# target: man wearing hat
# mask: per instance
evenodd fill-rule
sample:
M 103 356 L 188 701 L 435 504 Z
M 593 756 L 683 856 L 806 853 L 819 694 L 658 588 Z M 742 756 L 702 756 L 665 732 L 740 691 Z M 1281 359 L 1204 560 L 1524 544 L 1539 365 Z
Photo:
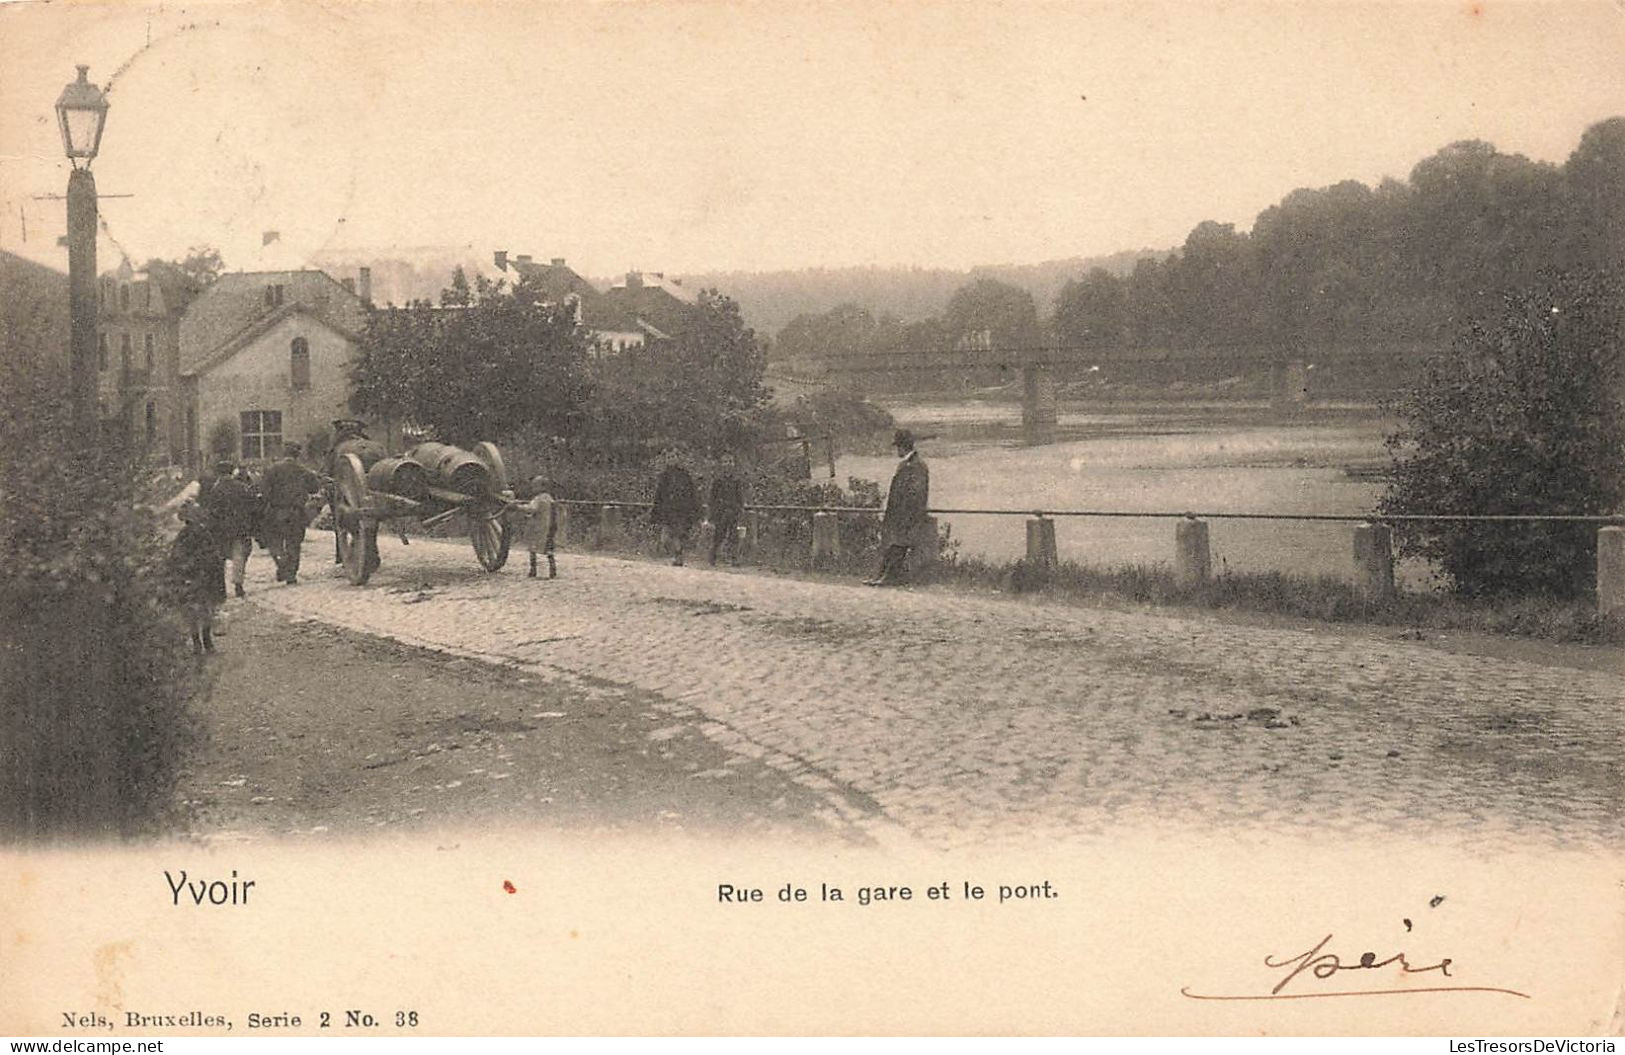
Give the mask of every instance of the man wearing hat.
M 219 540 L 222 557 L 232 563 L 232 582 L 235 594 L 239 598 L 245 595 L 244 580 L 247 560 L 252 550 L 252 539 L 258 529 L 260 496 L 244 472 L 240 471 L 230 458 L 222 457 L 213 464 L 213 476 L 204 480 L 199 488 L 198 501 L 207 516 L 209 524 Z
M 884 548 L 881 568 L 876 577 L 865 581 L 866 586 L 892 586 L 906 584 L 908 555 L 920 530 L 928 518 L 929 498 L 929 473 L 927 465 L 915 449 L 915 438 L 909 430 L 900 429 L 895 432 L 893 444 L 900 459 L 891 481 L 881 527 L 881 543 Z
M 296 442 L 284 445 L 284 458 L 268 468 L 261 480 L 266 509 L 264 533 L 267 546 L 276 562 L 278 581 L 296 586 L 301 553 L 307 522 L 307 503 L 311 495 L 319 493 L 321 486 L 320 477 L 298 461 L 302 448 Z

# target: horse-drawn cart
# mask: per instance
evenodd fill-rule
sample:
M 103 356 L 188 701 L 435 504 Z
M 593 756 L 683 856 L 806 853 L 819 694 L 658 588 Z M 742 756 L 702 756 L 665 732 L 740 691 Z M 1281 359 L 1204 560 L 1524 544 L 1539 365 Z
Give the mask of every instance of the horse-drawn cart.
M 512 533 L 505 513 L 513 502 L 504 462 L 495 444 L 479 442 L 472 451 L 438 443 L 420 443 L 399 456 L 383 456 L 383 447 L 367 439 L 339 445 L 334 454 L 330 497 L 335 535 L 336 558 L 353 584 L 364 585 L 379 565 L 377 546 L 378 525 L 381 521 L 411 518 L 429 527 L 461 514 L 465 516 L 477 560 L 483 568 L 494 573 L 507 562 Z

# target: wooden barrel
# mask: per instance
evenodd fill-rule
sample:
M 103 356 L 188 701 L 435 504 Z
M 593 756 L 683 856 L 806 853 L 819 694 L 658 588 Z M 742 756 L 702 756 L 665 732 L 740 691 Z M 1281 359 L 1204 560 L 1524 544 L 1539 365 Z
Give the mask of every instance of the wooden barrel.
M 491 470 L 485 463 L 469 451 L 446 444 L 427 442 L 415 446 L 407 452 L 407 458 L 424 467 L 428 473 L 429 481 L 435 486 L 467 495 L 487 495 L 493 492 Z
M 366 477 L 368 489 L 420 501 L 428 499 L 429 477 L 428 472 L 422 465 L 404 456 L 379 458 L 368 470 Z

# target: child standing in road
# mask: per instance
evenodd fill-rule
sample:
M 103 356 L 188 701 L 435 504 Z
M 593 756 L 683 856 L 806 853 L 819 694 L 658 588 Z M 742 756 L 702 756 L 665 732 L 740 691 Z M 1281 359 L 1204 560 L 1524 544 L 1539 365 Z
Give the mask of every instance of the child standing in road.
M 181 506 L 179 514 L 184 526 L 173 542 L 169 558 L 169 571 L 176 590 L 177 597 L 186 616 L 194 654 L 214 653 L 213 622 L 215 609 L 226 599 L 225 578 L 219 538 L 209 526 L 207 516 L 196 502 L 188 501 Z
M 513 509 L 525 517 L 524 530 L 529 557 L 528 577 L 535 578 L 538 573 L 538 554 L 545 555 L 548 567 L 548 579 L 557 578 L 555 552 L 557 528 L 557 504 L 552 495 L 553 487 L 544 476 L 536 476 L 531 479 L 528 489 L 533 497 Z

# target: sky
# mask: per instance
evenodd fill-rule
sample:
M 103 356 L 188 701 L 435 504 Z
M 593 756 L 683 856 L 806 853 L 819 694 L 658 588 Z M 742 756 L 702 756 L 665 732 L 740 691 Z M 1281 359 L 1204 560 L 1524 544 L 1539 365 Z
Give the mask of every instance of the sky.
M 107 227 L 99 262 L 181 256 L 193 244 L 218 246 L 231 269 L 295 266 L 314 257 L 509 251 L 567 259 L 582 275 L 883 265 L 965 267 L 1174 246 L 1202 219 L 1249 227 L 1258 213 L 1296 187 L 1406 176 L 1415 163 L 1454 140 L 1477 138 L 1535 159 L 1562 162 L 1591 123 L 1625 112 L 1625 0 L 1232 3 L 758 2 L 260 2 L 250 3 L 0 3 L 0 248 L 64 268 L 62 201 L 68 171 L 51 107 L 80 62 L 110 91 L 108 127 L 94 168 Z

